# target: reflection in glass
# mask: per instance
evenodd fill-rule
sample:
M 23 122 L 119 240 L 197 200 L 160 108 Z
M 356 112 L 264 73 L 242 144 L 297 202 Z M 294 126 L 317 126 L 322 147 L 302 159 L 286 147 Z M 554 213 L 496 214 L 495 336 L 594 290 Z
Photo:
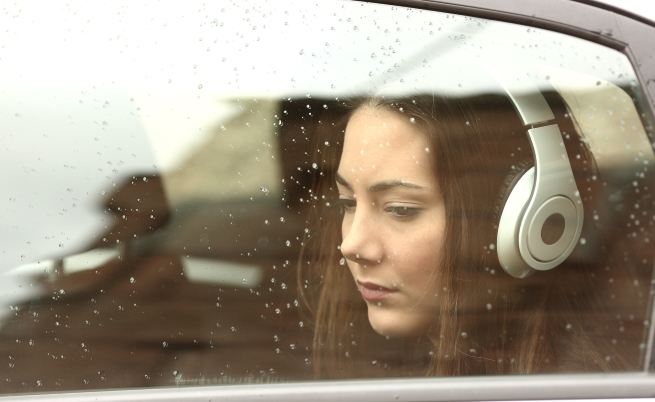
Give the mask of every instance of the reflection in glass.
M 311 4 L 245 2 L 237 4 L 137 5 L 129 12 L 121 7 L 49 3 L 38 9 L 25 7 L 0 24 L 14 34 L 3 39 L 0 109 L 0 126 L 6 135 L 0 159 L 5 195 L 0 201 L 4 237 L 0 287 L 0 349 L 7 358 L 2 369 L 4 393 L 184 385 L 251 383 L 337 378 L 620 371 L 642 369 L 648 323 L 652 263 L 652 123 L 628 58 L 608 48 L 556 33 L 467 17 L 379 5 L 327 1 Z M 516 69 L 545 95 L 555 115 L 584 205 L 584 230 L 574 252 L 560 267 L 519 280 L 506 275 L 498 265 L 495 232 L 506 191 L 535 161 L 518 113 L 484 63 L 511 76 Z M 557 221 L 542 236 L 558 237 Z M 373 172 L 387 172 L 382 186 Z

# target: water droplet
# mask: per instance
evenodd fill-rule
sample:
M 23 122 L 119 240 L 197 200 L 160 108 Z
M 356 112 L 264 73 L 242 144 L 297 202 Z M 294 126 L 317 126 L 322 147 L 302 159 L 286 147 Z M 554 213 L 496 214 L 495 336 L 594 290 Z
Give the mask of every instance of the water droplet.
M 275 312 L 276 314 L 280 314 L 281 312 L 282 311 L 278 308 L 276 308 Z
M 377 57 L 375 53 L 372 53 L 371 56 L 372 59 L 375 59 Z
M 318 167 L 317 163 L 313 163 L 312 166 L 313 169 L 317 169 Z
M 339 263 L 341 264 L 339 265 L 343 265 L 342 266 L 346 264 L 346 262 L 345 258 L 341 258 Z
M 198 86 L 198 89 L 202 89 L 203 87 L 202 83 L 201 85 L 200 83 Z
M 463 332 L 459 335 L 463 338 L 467 338 L 467 333 L 465 332 Z
M 300 55 L 304 55 L 305 53 L 304 49 L 301 49 L 299 53 Z
M 414 124 L 415 123 L 415 119 L 416 118 L 412 117 L 409 119 L 410 123 Z
M 286 246 L 289 247 L 291 246 L 291 243 L 288 239 L 286 242 Z
M 134 277 L 131 277 L 130 279 L 130 283 L 134 284 L 136 281 Z
M 284 217 L 280 217 L 280 221 L 282 222 L 286 222 L 285 221 Z
M 489 303 L 486 304 L 486 309 L 489 310 L 491 310 L 492 309 L 492 305 Z
M 167 342 L 163 342 L 162 345 L 164 348 L 168 346 Z
M 579 241 L 581 245 L 585 245 L 586 243 L 586 239 L 584 238 L 580 238 L 580 240 Z

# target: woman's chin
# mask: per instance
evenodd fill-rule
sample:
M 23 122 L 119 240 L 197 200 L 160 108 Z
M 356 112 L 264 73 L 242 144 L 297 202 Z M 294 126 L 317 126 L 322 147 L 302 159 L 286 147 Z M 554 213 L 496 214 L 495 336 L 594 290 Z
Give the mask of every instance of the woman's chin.
M 410 313 L 377 307 L 373 307 L 369 306 L 368 313 L 369 321 L 374 331 L 383 336 L 395 338 L 403 338 L 418 337 L 425 332 L 426 324 L 430 321 L 427 314 Z

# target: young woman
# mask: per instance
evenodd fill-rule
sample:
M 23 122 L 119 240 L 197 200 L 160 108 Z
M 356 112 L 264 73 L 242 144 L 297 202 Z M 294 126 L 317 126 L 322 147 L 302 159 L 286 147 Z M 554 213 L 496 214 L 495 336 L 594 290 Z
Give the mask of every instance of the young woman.
M 529 139 L 509 99 L 500 95 L 482 95 L 465 99 L 431 95 L 419 95 L 400 98 L 368 98 L 338 105 L 344 107 L 321 119 L 315 158 L 320 173 L 312 188 L 313 202 L 299 267 L 299 292 L 314 323 L 314 367 L 317 378 L 347 378 L 383 375 L 464 375 L 625 370 L 639 368 L 640 351 L 623 349 L 629 337 L 642 337 L 643 327 L 626 331 L 625 316 L 646 310 L 629 296 L 636 288 L 607 288 L 608 278 L 618 274 L 611 260 L 625 258 L 629 243 L 610 240 L 608 227 L 613 216 L 606 198 L 609 189 L 603 188 L 585 139 L 578 134 L 564 104 L 556 94 L 546 94 L 563 136 L 584 206 L 585 218 L 582 243 L 562 265 L 524 279 L 513 278 L 501 270 L 495 250 L 499 213 L 514 182 L 534 164 Z M 625 283 L 645 278 L 647 272 L 628 272 L 630 263 L 622 263 L 620 276 Z

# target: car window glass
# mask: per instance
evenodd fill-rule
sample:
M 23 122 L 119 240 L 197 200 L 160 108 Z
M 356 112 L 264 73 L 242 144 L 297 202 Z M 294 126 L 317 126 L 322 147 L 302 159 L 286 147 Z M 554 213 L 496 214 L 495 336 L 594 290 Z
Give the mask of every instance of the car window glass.
M 72 1 L 3 6 L 0 69 L 2 216 L 0 347 L 4 353 L 2 393 L 41 392 L 163 386 L 258 383 L 322 379 L 638 371 L 644 368 L 649 322 L 653 256 L 652 119 L 634 70 L 625 54 L 598 44 L 546 30 L 452 14 L 383 5 L 342 2 L 235 2 L 164 4 L 157 2 L 97 4 Z M 544 183 L 543 209 L 527 206 L 536 182 Z M 506 223 L 505 212 L 530 215 L 530 220 Z M 547 147 L 534 145 L 553 126 Z

